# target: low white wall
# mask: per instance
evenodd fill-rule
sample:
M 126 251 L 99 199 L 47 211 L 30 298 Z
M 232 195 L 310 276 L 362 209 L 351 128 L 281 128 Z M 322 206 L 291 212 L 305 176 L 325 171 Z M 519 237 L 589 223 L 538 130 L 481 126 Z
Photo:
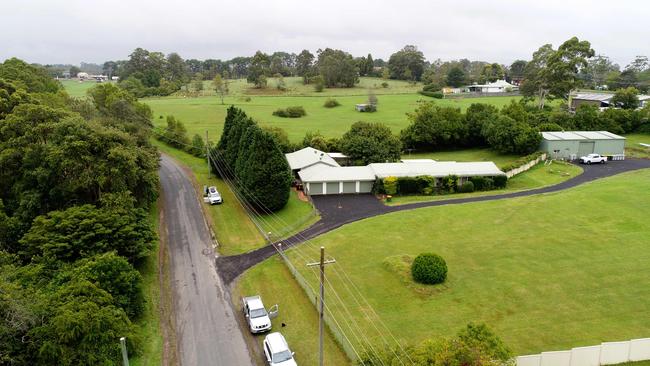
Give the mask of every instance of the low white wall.
M 510 178 L 516 175 L 526 171 L 530 169 L 536 165 L 541 161 L 545 161 L 547 158 L 547 154 L 545 153 L 536 159 L 517 168 L 512 169 L 506 172 L 505 172 L 507 177 Z
M 585 347 L 576 347 L 571 350 L 563 351 L 542 352 L 541 354 L 520 356 L 516 358 L 516 366 L 593 366 L 610 365 L 632 361 L 639 361 L 650 360 L 650 338 L 643 338 L 620 342 L 605 342 L 600 345 Z

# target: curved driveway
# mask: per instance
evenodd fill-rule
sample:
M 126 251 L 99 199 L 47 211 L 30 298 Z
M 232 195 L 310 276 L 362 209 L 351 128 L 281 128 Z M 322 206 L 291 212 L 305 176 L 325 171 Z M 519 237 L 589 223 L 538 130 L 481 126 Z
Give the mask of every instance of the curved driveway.
M 178 353 L 181 365 L 192 366 L 198 365 L 225 366 L 239 365 L 246 366 L 253 364 L 241 331 L 229 302 L 229 296 L 221 279 L 215 271 L 213 244 L 193 184 L 179 165 L 172 158 L 162 155 L 159 172 L 163 195 L 163 220 L 161 228 L 166 231 L 170 259 Z
M 386 206 L 372 195 L 335 195 L 313 196 L 312 199 L 321 216 L 321 220 L 296 235 L 281 241 L 284 249 L 298 244 L 349 223 L 363 219 L 387 213 L 427 207 L 496 200 L 560 191 L 598 179 L 626 172 L 650 167 L 650 160 L 638 159 L 629 159 L 622 161 L 613 161 L 603 165 L 583 166 L 584 170 L 582 174 L 559 184 L 536 189 L 502 194 L 454 199 L 421 202 L 396 206 Z M 229 283 L 246 270 L 276 253 L 276 242 L 259 249 L 240 255 L 216 258 L 218 270 L 224 282 Z

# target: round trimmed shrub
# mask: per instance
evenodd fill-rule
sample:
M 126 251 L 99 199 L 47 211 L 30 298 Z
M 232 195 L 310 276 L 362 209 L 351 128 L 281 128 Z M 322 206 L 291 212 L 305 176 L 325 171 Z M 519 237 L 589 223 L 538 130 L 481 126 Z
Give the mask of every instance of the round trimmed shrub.
M 445 260 L 437 254 L 429 253 L 423 253 L 416 257 L 411 266 L 411 271 L 413 279 L 417 282 L 425 284 L 438 284 L 443 282 L 446 280 L 447 272 L 447 266 Z
M 473 182 L 471 181 L 466 181 L 461 187 L 460 191 L 463 193 L 471 193 L 475 191 L 475 187 Z
M 329 98 L 325 101 L 324 106 L 326 108 L 333 108 L 339 106 L 340 106 L 340 104 L 337 100 L 332 98 Z

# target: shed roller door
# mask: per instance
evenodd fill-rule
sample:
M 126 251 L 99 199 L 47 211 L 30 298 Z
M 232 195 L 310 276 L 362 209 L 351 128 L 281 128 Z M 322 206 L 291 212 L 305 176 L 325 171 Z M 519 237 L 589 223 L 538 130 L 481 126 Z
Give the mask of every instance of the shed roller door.
M 326 194 L 339 194 L 339 182 L 327 182 L 327 189 Z
M 356 182 L 343 182 L 343 193 L 348 193 L 346 194 L 352 193 L 356 193 Z
M 359 193 L 371 193 L 374 183 L 373 181 L 367 181 L 365 182 L 360 182 L 360 188 Z
M 323 186 L 322 182 L 312 182 L 310 183 L 309 184 L 309 189 L 308 194 L 313 195 L 319 195 L 323 194 Z
M 592 142 L 580 142 L 579 144 L 578 153 L 578 157 L 580 157 L 585 156 L 594 152 L 594 148 L 595 144 L 592 140 Z

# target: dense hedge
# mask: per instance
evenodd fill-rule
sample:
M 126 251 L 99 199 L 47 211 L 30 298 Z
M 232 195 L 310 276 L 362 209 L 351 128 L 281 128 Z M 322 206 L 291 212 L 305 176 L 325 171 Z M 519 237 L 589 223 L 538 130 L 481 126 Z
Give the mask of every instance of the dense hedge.
M 288 107 L 284 109 L 278 109 L 272 113 L 275 117 L 276 116 L 284 118 L 298 118 L 306 115 L 306 113 L 305 109 L 301 106 L 291 106 L 293 107 Z
M 444 282 L 446 279 L 448 269 L 445 260 L 437 254 L 429 253 L 425 253 L 417 256 L 411 266 L 411 271 L 413 279 L 417 282 L 425 284 L 438 284 Z
M 423 91 L 425 90 L 417 92 L 419 93 L 419 94 L 437 99 L 442 99 L 444 98 L 444 94 L 442 92 L 438 91 Z
M 325 102 L 323 106 L 326 108 L 333 108 L 341 105 L 337 100 L 332 98 L 328 98 Z
M 503 188 L 507 185 L 507 176 L 484 177 L 478 176 L 468 178 L 466 182 L 459 186 L 459 177 L 452 175 L 446 177 L 440 178 L 440 184 L 436 185 L 436 178 L 429 176 L 405 177 L 387 177 L 383 179 L 378 179 L 373 187 L 376 194 L 401 195 L 422 195 L 445 194 L 461 192 L 466 193 L 477 191 L 485 191 Z

